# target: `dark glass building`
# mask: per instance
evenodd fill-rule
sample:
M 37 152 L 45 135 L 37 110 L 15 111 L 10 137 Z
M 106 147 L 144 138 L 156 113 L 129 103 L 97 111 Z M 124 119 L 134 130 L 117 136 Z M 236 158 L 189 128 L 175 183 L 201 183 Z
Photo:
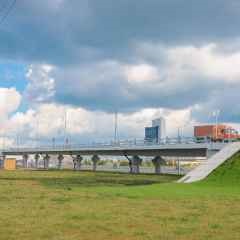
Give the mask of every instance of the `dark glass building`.
M 154 142 L 158 142 L 159 136 L 158 137 L 159 131 L 159 126 L 155 126 L 157 127 L 146 127 L 145 130 L 145 140 L 148 141 Z

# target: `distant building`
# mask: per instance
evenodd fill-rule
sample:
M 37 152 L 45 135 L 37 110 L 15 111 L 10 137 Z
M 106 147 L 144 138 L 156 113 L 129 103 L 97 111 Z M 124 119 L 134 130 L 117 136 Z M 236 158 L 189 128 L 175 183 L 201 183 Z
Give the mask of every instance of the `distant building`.
M 152 120 L 152 127 L 146 127 L 145 130 L 145 139 L 146 141 L 159 143 L 161 140 L 164 141 L 165 141 L 166 137 L 166 122 L 164 118 L 163 117 L 156 119 Z
M 151 142 L 158 142 L 159 137 L 158 135 L 159 131 L 159 127 L 158 126 L 156 127 L 146 127 L 145 130 L 145 140 Z

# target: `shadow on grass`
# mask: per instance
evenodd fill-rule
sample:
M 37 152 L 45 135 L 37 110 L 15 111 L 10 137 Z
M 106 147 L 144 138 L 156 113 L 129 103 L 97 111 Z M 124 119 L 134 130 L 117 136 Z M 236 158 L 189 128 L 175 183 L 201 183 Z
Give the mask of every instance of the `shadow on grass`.
M 63 189 L 74 187 L 87 187 L 110 186 L 134 186 L 149 185 L 159 183 L 165 183 L 174 181 L 178 179 L 178 176 L 168 175 L 151 175 L 153 174 L 145 175 L 132 175 L 124 173 L 107 173 L 99 172 L 95 173 L 89 172 L 83 172 L 55 171 L 43 172 L 29 171 L 21 172 L 19 175 L 16 170 L 16 174 L 12 176 L 4 176 L 0 177 L 0 182 L 1 180 L 14 181 L 36 181 L 46 186 L 58 188 L 65 188 Z M 36 172 L 36 175 L 33 173 Z

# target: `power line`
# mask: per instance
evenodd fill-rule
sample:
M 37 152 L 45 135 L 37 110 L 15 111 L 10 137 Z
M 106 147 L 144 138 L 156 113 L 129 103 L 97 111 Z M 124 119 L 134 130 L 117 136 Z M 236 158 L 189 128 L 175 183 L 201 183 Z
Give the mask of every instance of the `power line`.
M 17 0 L 13 0 L 13 1 L 9 7 L 6 12 L 0 20 L 0 25 L 4 22 L 9 15 L 10 13 L 13 9 L 15 5 Z

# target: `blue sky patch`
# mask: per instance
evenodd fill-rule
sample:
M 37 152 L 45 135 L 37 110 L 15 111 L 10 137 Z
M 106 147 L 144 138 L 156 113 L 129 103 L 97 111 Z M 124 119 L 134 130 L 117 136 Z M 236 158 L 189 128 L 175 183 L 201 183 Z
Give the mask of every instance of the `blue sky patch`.
M 17 89 L 19 92 L 23 92 L 27 84 L 27 81 L 25 75 L 26 75 L 27 67 L 25 64 L 16 63 L 8 62 L 2 63 L 4 62 L 0 62 L 0 74 L 1 78 L 0 83 L 0 87 L 5 88 L 9 88 L 13 87 Z

